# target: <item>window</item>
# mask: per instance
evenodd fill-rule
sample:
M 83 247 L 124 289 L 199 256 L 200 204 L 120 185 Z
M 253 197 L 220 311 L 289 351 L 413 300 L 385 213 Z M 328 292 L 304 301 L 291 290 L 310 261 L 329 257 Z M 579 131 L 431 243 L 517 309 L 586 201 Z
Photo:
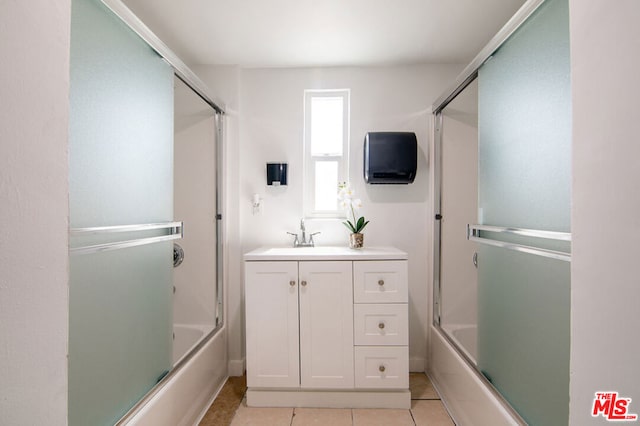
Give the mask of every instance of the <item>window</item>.
M 343 90 L 306 90 L 304 94 L 304 129 L 304 213 L 306 217 L 338 217 L 344 214 L 338 206 L 337 194 L 339 182 L 348 180 L 349 124 L 349 89 Z

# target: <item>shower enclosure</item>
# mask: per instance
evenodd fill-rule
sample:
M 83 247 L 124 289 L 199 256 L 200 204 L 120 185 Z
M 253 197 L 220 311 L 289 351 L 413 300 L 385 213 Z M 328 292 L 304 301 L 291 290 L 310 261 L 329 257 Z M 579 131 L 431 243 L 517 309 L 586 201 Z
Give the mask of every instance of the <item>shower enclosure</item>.
M 528 1 L 519 14 L 520 22 L 503 35 L 503 42 L 484 51 L 465 72 L 456 88 L 435 105 L 437 188 L 436 263 L 434 281 L 434 341 L 446 343 L 470 366 L 477 379 L 501 404 L 511 421 L 538 425 L 566 425 L 568 421 L 569 395 L 570 231 L 571 121 L 568 4 L 566 0 Z M 446 396 L 449 389 L 443 365 L 436 361 L 431 368 L 436 383 Z M 452 401 L 454 415 L 462 425 L 474 417 L 464 410 L 475 409 Z
M 217 225 L 218 199 L 217 185 L 218 177 L 217 141 L 221 133 L 221 119 L 213 109 L 179 78 L 174 77 L 174 215 L 184 222 L 183 239 L 174 244 L 173 325 L 174 334 L 173 351 L 173 361 L 176 365 L 187 353 L 222 322 L 222 280 L 218 276 L 218 254 L 220 250 Z
M 477 356 L 477 288 L 478 280 L 475 265 L 477 257 L 477 245 L 466 238 L 466 225 L 476 222 L 478 199 L 477 173 L 478 169 L 478 125 L 477 80 L 473 80 L 441 113 L 443 136 L 441 147 L 441 213 L 444 217 L 441 221 L 440 270 L 440 281 L 447 284 L 440 287 L 440 300 L 438 300 L 440 325 L 465 353 L 470 360 L 475 363 Z
M 162 57 L 163 46 L 141 23 L 134 32 L 112 9 L 125 15 L 129 11 L 118 1 L 78 0 L 72 1 L 70 116 L 70 203 L 69 425 L 112 425 L 136 413 L 162 388 L 173 382 L 179 370 L 184 377 L 201 349 L 223 329 L 219 187 L 220 166 L 217 153 L 222 134 L 221 109 L 198 90 L 199 83 L 168 50 Z M 184 263 L 174 270 L 173 255 L 176 241 L 184 247 Z M 222 359 L 211 381 L 215 383 L 222 370 L 226 376 L 226 359 Z M 189 396 L 208 399 L 212 394 Z

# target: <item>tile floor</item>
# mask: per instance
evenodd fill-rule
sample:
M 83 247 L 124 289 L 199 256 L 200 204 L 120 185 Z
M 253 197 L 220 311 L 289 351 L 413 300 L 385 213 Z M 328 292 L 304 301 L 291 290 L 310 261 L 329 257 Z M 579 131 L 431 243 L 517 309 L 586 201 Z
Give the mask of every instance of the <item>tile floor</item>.
M 212 406 L 199 426 L 219 426 L 228 425 L 230 420 L 231 426 L 302 426 L 313 425 L 322 426 L 326 425 L 335 426 L 427 426 L 453 426 L 454 424 L 426 375 L 419 373 L 410 373 L 410 386 L 412 397 L 411 410 L 395 409 L 340 409 L 318 408 L 263 408 L 247 407 L 245 397 L 240 403 L 233 417 L 214 419 L 216 401 Z M 238 384 L 235 383 L 235 399 L 240 396 Z

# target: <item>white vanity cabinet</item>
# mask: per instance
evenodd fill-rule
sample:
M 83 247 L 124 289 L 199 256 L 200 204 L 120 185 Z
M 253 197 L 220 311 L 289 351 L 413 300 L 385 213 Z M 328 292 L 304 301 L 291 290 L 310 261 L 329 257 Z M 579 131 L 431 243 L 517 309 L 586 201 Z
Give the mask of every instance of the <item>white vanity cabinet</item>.
M 353 324 L 352 261 L 303 262 L 275 261 L 271 262 L 247 262 L 245 269 L 245 284 L 247 352 L 247 387 L 354 388 L 353 356 Z
M 344 248 L 317 247 L 319 248 L 259 249 L 245 254 L 245 300 L 247 371 L 247 405 L 252 406 L 277 406 L 410 408 L 410 395 L 408 388 L 408 286 L 406 253 L 390 248 L 351 250 Z

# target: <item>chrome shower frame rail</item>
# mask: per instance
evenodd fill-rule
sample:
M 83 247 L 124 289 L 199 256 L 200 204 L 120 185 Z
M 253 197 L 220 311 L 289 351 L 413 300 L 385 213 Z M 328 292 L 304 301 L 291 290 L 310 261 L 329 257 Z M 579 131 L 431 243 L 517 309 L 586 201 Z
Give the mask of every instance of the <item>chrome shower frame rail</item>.
M 150 237 L 145 237 L 136 239 L 84 246 L 70 248 L 69 251 L 71 255 L 88 254 L 109 251 L 139 246 L 165 241 L 180 239 L 183 237 L 183 222 L 167 222 L 165 223 L 158 223 L 131 225 L 92 227 L 84 228 L 72 228 L 69 233 L 71 237 L 75 237 L 87 235 L 107 234 L 165 229 L 169 230 L 169 234 L 165 235 Z
M 571 234 L 562 232 L 536 230 L 517 228 L 480 225 L 467 225 L 467 240 L 479 243 L 507 249 L 529 254 L 565 261 L 571 261 L 571 253 L 547 249 L 509 242 L 488 238 L 481 235 L 482 231 L 532 237 L 550 240 L 563 241 L 571 241 Z
M 225 113 L 225 104 L 210 94 L 209 90 L 202 80 L 158 37 L 152 31 L 120 0 L 101 0 L 103 4 L 109 8 L 116 15 L 132 30 L 140 37 L 166 61 L 174 69 L 175 75 L 188 86 L 220 115 Z

